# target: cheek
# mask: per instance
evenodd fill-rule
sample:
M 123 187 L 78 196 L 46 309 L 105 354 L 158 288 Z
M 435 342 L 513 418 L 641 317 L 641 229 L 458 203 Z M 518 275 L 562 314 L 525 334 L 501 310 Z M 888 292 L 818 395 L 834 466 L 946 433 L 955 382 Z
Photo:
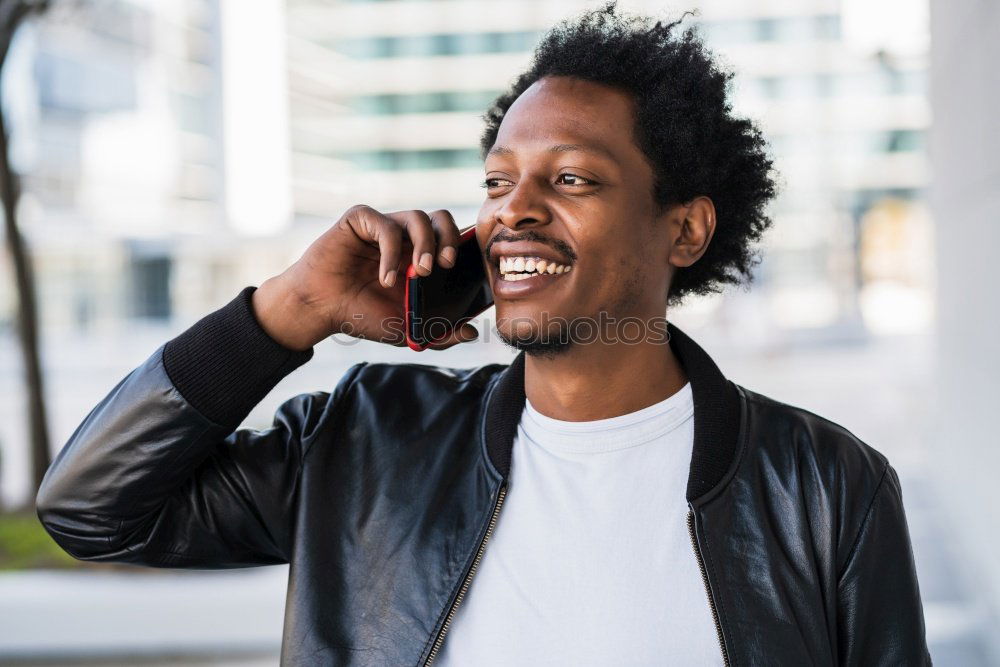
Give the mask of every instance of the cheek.
M 475 234 L 479 246 L 482 251 L 485 251 L 491 232 L 491 227 L 480 220 L 477 222 Z
M 495 200 L 486 196 L 481 205 L 477 215 L 477 225 L 488 230 L 497 223 L 496 214 L 500 207 L 499 200 Z
M 608 281 L 602 293 L 602 299 L 606 306 L 611 307 L 620 314 L 625 314 L 621 311 L 628 311 L 647 301 L 648 297 L 646 292 L 659 280 L 656 267 L 636 255 L 620 256 L 609 274 L 613 276 L 612 280 Z
M 630 285 L 635 285 L 638 280 L 644 280 L 649 274 L 649 265 L 640 258 L 633 255 L 620 257 L 617 269 L 615 270 L 616 278 L 615 283 L 619 292 L 627 291 Z
M 477 236 L 479 236 L 481 241 L 489 236 L 494 219 L 492 209 L 484 205 L 480 210 L 477 216 L 476 224 L 477 228 Z
M 624 279 L 637 269 L 635 261 L 627 256 L 591 255 L 586 263 L 586 269 L 583 269 L 583 261 L 580 262 L 580 271 L 574 284 L 572 299 L 574 307 L 589 313 L 608 308 L 611 304 L 620 301 Z

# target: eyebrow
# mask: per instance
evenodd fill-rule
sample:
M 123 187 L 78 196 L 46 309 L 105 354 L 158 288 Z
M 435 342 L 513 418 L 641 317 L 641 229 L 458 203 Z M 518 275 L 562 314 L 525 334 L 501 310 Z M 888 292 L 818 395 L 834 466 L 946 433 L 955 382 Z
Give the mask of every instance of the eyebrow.
M 586 146 L 578 144 L 557 144 L 549 147 L 548 151 L 553 153 L 572 152 L 576 151 L 598 155 L 617 162 L 615 156 L 608 150 L 599 146 Z M 496 155 L 499 156 L 511 156 L 515 154 L 514 150 L 507 146 L 500 145 L 494 147 L 488 152 L 487 157 Z

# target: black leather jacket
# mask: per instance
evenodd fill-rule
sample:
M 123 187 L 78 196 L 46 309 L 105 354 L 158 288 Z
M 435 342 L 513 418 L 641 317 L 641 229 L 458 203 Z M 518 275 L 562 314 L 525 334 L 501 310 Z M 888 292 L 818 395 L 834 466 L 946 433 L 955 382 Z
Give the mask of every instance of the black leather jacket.
M 228 568 L 290 563 L 281 665 L 425 665 L 436 656 L 502 508 L 513 440 L 523 405 L 523 353 L 511 363 L 457 369 L 418 364 L 356 363 L 332 390 L 295 395 L 280 405 L 269 428 L 235 430 L 253 407 L 286 375 L 313 356 L 278 346 L 256 323 L 250 303 L 253 286 L 161 347 L 120 381 L 80 424 L 48 470 L 37 498 L 38 516 L 54 539 L 75 558 L 169 568 Z M 694 443 L 687 493 L 690 532 L 716 622 L 722 658 L 730 665 L 930 665 L 917 579 L 897 475 L 884 456 L 832 421 L 756 393 L 726 379 L 704 350 L 671 323 L 671 345 L 690 379 L 694 403 Z

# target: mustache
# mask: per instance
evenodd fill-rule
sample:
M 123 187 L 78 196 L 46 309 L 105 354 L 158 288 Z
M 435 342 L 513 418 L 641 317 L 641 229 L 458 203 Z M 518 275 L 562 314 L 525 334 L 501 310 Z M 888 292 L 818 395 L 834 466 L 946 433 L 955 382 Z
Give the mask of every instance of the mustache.
M 517 242 L 521 241 L 528 242 L 534 242 L 545 245 L 555 249 L 566 257 L 575 262 L 577 260 L 577 256 L 566 242 L 559 239 L 552 239 L 545 237 L 533 230 L 528 230 L 518 235 L 511 234 L 507 231 L 501 231 L 489 241 L 485 250 L 485 255 L 489 256 L 494 243 L 501 242 Z

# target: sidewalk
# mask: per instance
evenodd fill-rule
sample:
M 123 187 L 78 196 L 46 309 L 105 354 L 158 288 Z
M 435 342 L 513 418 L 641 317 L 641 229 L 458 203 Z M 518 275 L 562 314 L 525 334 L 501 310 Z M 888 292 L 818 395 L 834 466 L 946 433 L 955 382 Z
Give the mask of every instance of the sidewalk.
M 102 665 L 278 665 L 288 569 L 286 565 L 225 571 L 171 571 L 99 572 L 94 570 L 77 572 L 41 571 L 0 574 L 0 665 L 96 664 L 82 658 L 99 658 Z

